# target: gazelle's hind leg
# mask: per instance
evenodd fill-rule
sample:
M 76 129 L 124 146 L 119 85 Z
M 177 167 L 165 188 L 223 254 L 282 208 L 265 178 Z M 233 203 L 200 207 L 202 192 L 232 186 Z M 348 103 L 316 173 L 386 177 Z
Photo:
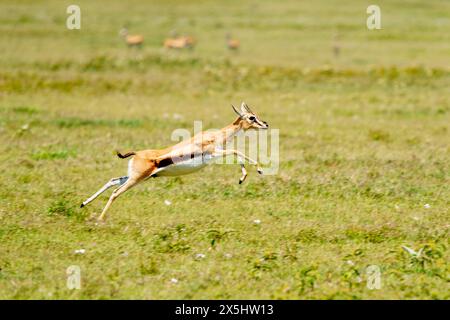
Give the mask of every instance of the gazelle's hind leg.
M 98 219 L 100 221 L 104 220 L 105 215 L 107 211 L 116 198 L 120 196 L 120 195 L 128 190 L 137 184 L 141 181 L 135 178 L 131 179 L 132 178 L 128 179 L 126 183 L 122 185 L 118 188 L 114 190 L 103 210 L 101 214 Z
M 155 161 L 136 156 L 130 160 L 128 170 L 128 178 L 125 183 L 115 190 L 114 190 L 102 212 L 98 219 L 99 221 L 104 220 L 105 215 L 107 211 L 116 198 L 128 190 L 142 181 L 151 176 L 151 174 L 156 170 Z
M 82 208 L 94 200 L 100 195 L 108 189 L 114 186 L 119 185 L 119 186 L 124 184 L 128 179 L 128 176 L 121 176 L 123 177 L 113 178 L 108 182 L 100 189 L 94 194 L 89 198 L 82 203 L 80 207 Z

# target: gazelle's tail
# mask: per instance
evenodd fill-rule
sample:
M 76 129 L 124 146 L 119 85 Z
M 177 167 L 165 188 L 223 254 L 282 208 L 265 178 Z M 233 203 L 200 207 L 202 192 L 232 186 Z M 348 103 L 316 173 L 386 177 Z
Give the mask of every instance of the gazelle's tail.
M 122 155 L 119 151 L 116 151 L 117 156 L 122 159 L 124 159 L 131 156 L 137 154 L 134 152 L 129 152 L 127 153 Z

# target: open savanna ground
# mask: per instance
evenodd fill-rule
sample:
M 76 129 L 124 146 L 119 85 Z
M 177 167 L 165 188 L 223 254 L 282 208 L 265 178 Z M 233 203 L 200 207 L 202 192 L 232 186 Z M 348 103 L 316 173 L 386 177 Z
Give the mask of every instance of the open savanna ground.
M 81 8 L 81 30 L 66 30 L 66 7 L 74 1 L 1 1 L 0 10 L 0 299 L 117 299 L 449 299 L 450 152 L 450 3 L 446 1 L 377 1 L 382 11 L 382 30 L 369 31 L 366 27 L 368 1 L 136 1 L 76 1 Z M 89 215 L 100 213 L 109 193 L 81 210 L 78 205 L 111 178 L 126 174 L 127 161 L 118 159 L 113 152 L 163 147 L 173 144 L 171 134 L 175 128 L 193 129 L 193 121 L 202 119 L 204 128 L 221 128 L 236 118 L 229 105 L 244 100 L 280 134 L 280 167 L 277 175 L 259 176 L 251 165 L 246 183 L 239 185 L 240 169 L 238 165 L 214 165 L 187 177 L 151 179 L 126 193 L 113 204 L 103 225 L 89 219 Z M 198 42 L 193 50 L 165 51 L 161 43 L 172 31 L 193 36 Z M 145 43 L 141 50 L 127 48 L 117 32 L 126 23 L 130 32 L 144 35 Z M 66 269 L 73 264 L 81 268 L 81 290 L 68 290 Z M 369 290 L 367 266 L 377 265 L 381 272 L 381 289 Z M 242 43 L 238 52 L 227 52 L 224 35 L 229 32 Z M 402 245 L 422 252 L 415 256 L 405 252 Z

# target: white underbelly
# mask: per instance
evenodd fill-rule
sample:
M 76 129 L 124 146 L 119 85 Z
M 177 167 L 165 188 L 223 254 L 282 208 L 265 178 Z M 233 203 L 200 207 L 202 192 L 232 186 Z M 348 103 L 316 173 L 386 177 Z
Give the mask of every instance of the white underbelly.
M 187 160 L 173 164 L 163 168 L 158 169 L 151 175 L 162 176 L 176 176 L 189 174 L 197 171 L 203 168 L 208 165 L 211 159 L 210 157 L 202 159 L 196 158 Z

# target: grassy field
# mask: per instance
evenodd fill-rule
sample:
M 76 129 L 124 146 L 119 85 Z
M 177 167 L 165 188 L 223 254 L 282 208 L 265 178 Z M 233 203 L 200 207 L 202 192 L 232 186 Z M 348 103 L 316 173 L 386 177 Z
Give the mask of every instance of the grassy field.
M 382 30 L 369 31 L 366 27 L 366 8 L 373 1 L 163 1 L 75 1 L 81 7 L 81 30 L 66 30 L 66 7 L 74 1 L 1 1 L 0 10 L 0 299 L 373 299 L 449 299 L 450 151 L 450 3 L 446 1 L 376 1 L 382 12 Z M 87 217 L 100 212 L 107 199 L 106 195 L 81 210 L 78 205 L 111 178 L 125 174 L 127 162 L 116 158 L 112 152 L 164 147 L 171 144 L 171 132 L 178 128 L 193 129 L 193 120 L 202 120 L 205 127 L 220 128 L 235 119 L 229 103 L 239 104 L 243 99 L 273 128 L 280 129 L 280 168 L 277 175 L 260 177 L 251 167 L 246 183 L 238 185 L 239 165 L 215 165 L 187 177 L 154 179 L 131 190 L 113 204 L 105 224 L 97 225 Z M 168 52 L 162 49 L 162 41 L 173 31 L 194 35 L 198 43 L 194 50 Z M 146 39 L 142 50 L 127 49 L 117 32 L 125 23 L 132 33 L 141 33 Z M 81 267 L 82 290 L 69 290 L 66 286 L 66 269 L 73 264 Z M 381 289 L 368 290 L 366 267 L 373 264 L 381 268 Z M 228 52 L 224 44 L 227 31 L 242 42 L 239 53 Z M 424 250 L 418 258 L 406 253 L 401 246 Z M 332 54 L 337 45 L 340 55 Z

